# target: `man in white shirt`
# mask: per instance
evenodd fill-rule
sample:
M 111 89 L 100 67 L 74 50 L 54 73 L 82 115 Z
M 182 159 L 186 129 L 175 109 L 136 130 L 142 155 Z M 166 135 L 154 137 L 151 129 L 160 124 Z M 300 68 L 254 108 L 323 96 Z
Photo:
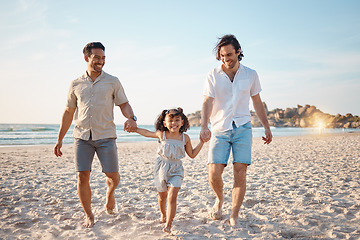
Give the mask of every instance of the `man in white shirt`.
M 222 207 L 224 202 L 222 173 L 227 164 L 231 149 L 233 156 L 234 185 L 232 192 L 232 209 L 229 222 L 231 226 L 238 226 L 238 214 L 244 198 L 246 190 L 246 176 L 247 166 L 251 164 L 252 131 L 251 126 L 251 116 L 249 108 L 249 101 L 251 97 L 255 111 L 265 129 L 265 137 L 262 138 L 265 144 L 269 144 L 272 140 L 272 135 L 262 101 L 260 97 L 261 86 L 256 71 L 244 66 L 240 62 L 243 56 L 240 45 L 234 35 L 224 35 L 219 41 L 215 49 L 217 54 L 217 60 L 222 60 L 222 65 L 212 70 L 208 75 L 204 90 L 204 100 L 202 110 L 200 138 L 205 142 L 210 140 L 208 162 L 209 182 L 217 198 L 209 217 L 216 219 L 220 219 L 222 215 Z M 209 119 L 211 123 L 211 132 L 208 127 Z

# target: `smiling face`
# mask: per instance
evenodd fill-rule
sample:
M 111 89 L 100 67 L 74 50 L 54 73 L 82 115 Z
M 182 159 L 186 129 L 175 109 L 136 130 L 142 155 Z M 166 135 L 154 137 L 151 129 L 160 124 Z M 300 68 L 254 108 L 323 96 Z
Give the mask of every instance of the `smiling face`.
M 85 59 L 88 65 L 88 71 L 97 73 L 101 73 L 103 67 L 105 63 L 105 54 L 103 50 L 99 48 L 97 48 L 91 50 L 91 55 L 89 56 L 85 56 Z
M 174 111 L 175 112 L 170 111 L 166 116 L 164 121 L 163 123 L 166 128 L 171 132 L 179 132 L 181 127 L 183 126 L 184 122 L 184 120 L 179 115 L 177 116 L 173 116 L 177 113 Z
M 222 46 L 220 49 L 220 56 L 221 60 L 223 63 L 223 67 L 229 70 L 231 70 L 235 68 L 239 65 L 239 62 L 238 57 L 240 53 L 240 48 L 236 53 L 235 49 L 232 44 L 227 44 L 229 45 Z

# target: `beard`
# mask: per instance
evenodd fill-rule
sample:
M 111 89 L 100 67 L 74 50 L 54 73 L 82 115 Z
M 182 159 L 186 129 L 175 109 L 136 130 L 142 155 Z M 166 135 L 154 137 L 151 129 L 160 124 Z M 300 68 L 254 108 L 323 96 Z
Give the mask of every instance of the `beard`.
M 230 62 L 225 62 L 224 65 L 227 69 L 233 69 L 236 65 L 236 61 L 232 61 Z
M 92 64 L 92 68 L 95 72 L 99 72 L 97 73 L 101 72 L 104 65 L 103 66 L 102 64 L 100 68 L 99 66 L 94 64 L 93 66 Z

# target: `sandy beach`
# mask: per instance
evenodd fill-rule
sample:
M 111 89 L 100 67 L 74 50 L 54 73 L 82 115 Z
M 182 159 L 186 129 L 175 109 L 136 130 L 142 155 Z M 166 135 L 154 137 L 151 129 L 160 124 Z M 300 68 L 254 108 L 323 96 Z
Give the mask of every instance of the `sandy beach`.
M 260 139 L 254 139 L 253 150 L 253 163 L 248 169 L 247 192 L 240 213 L 241 228 L 232 228 L 226 224 L 230 211 L 232 180 L 232 165 L 227 166 L 224 173 L 225 193 L 224 217 L 220 220 L 212 220 L 208 218 L 208 209 L 213 205 L 215 197 L 207 181 L 207 167 L 206 162 L 208 143 L 194 160 L 187 157 L 183 160 L 185 171 L 184 183 L 178 198 L 178 208 L 171 234 L 162 233 L 162 226 L 159 222 L 159 212 L 157 204 L 157 193 L 153 183 L 152 169 L 156 156 L 157 142 L 118 143 L 121 182 L 116 191 L 117 208 L 115 215 L 108 215 L 105 211 L 105 196 L 106 190 L 105 175 L 101 173 L 98 159 L 94 160 L 91 183 L 93 197 L 92 206 L 95 217 L 95 226 L 91 229 L 83 229 L 81 225 L 84 214 L 78 199 L 76 189 L 76 174 L 74 170 L 72 145 L 64 145 L 62 158 L 56 158 L 53 154 L 52 146 L 0 147 L 0 239 L 185 239 L 360 239 L 360 133 L 348 133 L 343 134 L 284 137 L 278 137 L 268 146 L 263 145 Z

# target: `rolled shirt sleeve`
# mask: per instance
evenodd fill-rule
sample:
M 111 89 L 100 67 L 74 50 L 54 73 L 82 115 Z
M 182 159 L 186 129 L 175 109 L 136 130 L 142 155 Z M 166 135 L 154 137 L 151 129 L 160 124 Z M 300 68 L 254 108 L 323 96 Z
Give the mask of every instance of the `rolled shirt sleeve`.
M 74 90 L 73 83 L 72 83 L 69 88 L 68 94 L 67 96 L 67 100 L 66 107 L 72 108 L 76 108 L 77 106 L 77 98 L 74 92 Z
M 253 70 L 252 78 L 252 82 L 250 90 L 250 96 L 254 96 L 260 93 L 262 89 L 261 88 L 260 82 L 259 79 L 257 72 Z
M 215 98 L 214 80 L 214 75 L 213 71 L 209 73 L 205 82 L 204 85 L 203 95 L 206 96 L 210 97 Z
M 118 78 L 116 82 L 115 80 L 114 98 L 114 103 L 117 107 L 118 106 L 124 103 L 128 102 L 128 100 L 126 96 L 125 92 L 122 85 L 119 80 Z

